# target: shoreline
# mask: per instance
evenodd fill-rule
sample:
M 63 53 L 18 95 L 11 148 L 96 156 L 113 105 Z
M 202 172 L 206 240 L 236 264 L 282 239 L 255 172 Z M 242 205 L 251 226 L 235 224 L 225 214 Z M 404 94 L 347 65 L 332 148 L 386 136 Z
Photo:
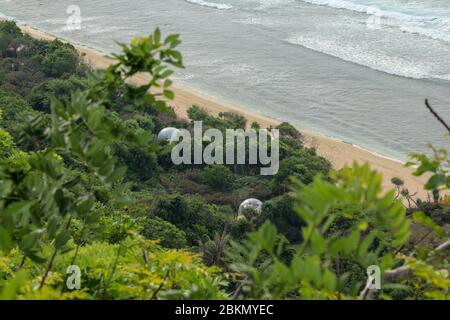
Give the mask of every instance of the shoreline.
M 316 148 L 317 154 L 329 160 L 336 170 L 355 161 L 359 163 L 369 162 L 372 168 L 383 174 L 383 190 L 393 189 L 393 184 L 389 181 L 394 177 L 400 177 L 405 183 L 411 194 L 416 193 L 416 197 L 425 199 L 428 193 L 422 188 L 426 181 L 425 177 L 416 177 L 412 176 L 413 169 L 404 167 L 403 162 L 353 144 L 324 134 L 303 129 L 297 128 L 301 132 L 305 145 Z M 231 112 L 239 114 L 245 117 L 248 123 L 257 122 L 263 127 L 276 126 L 280 121 L 227 102 L 177 83 L 173 83 L 172 88 L 176 98 L 169 103 L 179 118 L 187 119 L 187 110 L 193 105 L 197 105 L 209 113 L 215 115 L 221 112 Z M 57 38 L 74 46 L 88 65 L 95 69 L 106 69 L 113 61 L 108 54 L 78 43 L 75 43 L 60 37 L 52 35 L 28 25 L 17 23 L 23 32 L 34 38 L 52 41 Z M 146 80 L 144 75 L 138 75 L 132 81 L 138 84 Z
M 256 112 L 246 109 L 239 108 L 233 103 L 226 101 L 225 100 L 189 87 L 175 82 L 172 87 L 177 89 L 174 91 L 186 91 L 210 101 L 216 101 L 223 105 L 225 109 L 221 111 L 232 111 L 242 115 L 247 115 L 248 125 L 250 122 L 249 118 L 255 119 L 257 118 L 262 120 L 259 124 L 265 123 L 270 124 L 267 126 L 279 124 L 283 121 L 262 115 Z M 406 161 L 382 154 L 377 151 L 371 150 L 356 144 L 334 137 L 330 135 L 304 128 L 297 128 L 305 138 L 308 137 L 318 137 L 331 140 L 337 143 L 348 145 L 352 147 L 371 154 L 376 157 L 382 158 L 386 160 L 398 163 L 404 165 Z M 207 111 L 211 112 L 208 107 L 201 107 Z M 187 119 L 186 114 L 183 118 Z M 182 110 L 183 113 L 186 110 Z

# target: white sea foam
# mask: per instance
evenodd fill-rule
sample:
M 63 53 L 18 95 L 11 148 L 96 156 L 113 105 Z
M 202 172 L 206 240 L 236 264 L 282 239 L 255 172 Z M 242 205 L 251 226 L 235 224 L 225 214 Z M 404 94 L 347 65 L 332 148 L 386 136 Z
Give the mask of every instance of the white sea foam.
M 186 0 L 187 2 L 203 6 L 212 8 L 224 10 L 230 9 L 233 7 L 230 5 L 226 4 L 209 2 L 201 0 Z
M 70 29 L 67 25 L 65 25 L 58 30 L 56 31 L 65 33 L 70 32 L 82 32 L 85 34 L 90 35 L 94 35 L 106 33 L 112 33 L 117 32 L 121 30 L 123 30 L 123 28 L 119 26 L 106 26 L 102 27 L 93 25 L 82 24 L 80 30 L 74 30 Z
M 190 73 L 186 73 L 188 74 L 176 74 L 172 76 L 172 79 L 179 81 L 182 81 L 191 80 L 195 78 L 195 75 Z
M 58 25 L 65 24 L 67 20 L 67 17 L 64 17 L 60 18 L 46 19 L 41 22 L 52 25 Z M 108 17 L 102 16 L 82 16 L 82 22 L 91 22 L 96 21 L 101 19 L 105 19 Z
M 436 78 L 437 79 L 448 81 L 450 82 L 450 74 L 443 74 L 441 75 L 437 75 Z
M 450 8 L 439 11 L 431 9 L 406 3 L 403 7 L 399 6 L 390 8 L 389 4 L 393 5 L 393 2 L 373 1 L 369 4 L 365 3 L 358 3 L 358 1 L 340 0 L 301 0 L 301 1 L 312 4 L 326 6 L 338 9 L 343 9 L 363 13 L 368 15 L 372 15 L 376 14 L 380 19 L 378 20 L 380 24 L 398 27 L 401 31 L 424 36 L 440 41 L 450 42 Z M 448 16 L 444 13 L 448 10 Z
M 416 34 L 428 37 L 435 40 L 439 40 L 444 41 L 450 43 L 450 23 L 446 29 L 448 30 L 440 31 L 436 30 L 419 26 L 409 24 L 405 24 L 405 25 L 400 26 L 400 30 L 407 33 Z
M 260 4 L 261 5 L 257 8 L 260 9 L 268 9 L 276 7 L 285 6 L 291 6 L 293 1 L 295 0 L 258 0 L 258 1 Z
M 381 5 L 377 5 L 376 2 L 371 2 L 371 4 L 360 4 L 356 2 L 344 0 L 301 0 L 301 1 L 312 4 L 321 5 L 327 6 L 339 9 L 344 9 L 364 13 L 369 14 L 373 14 L 373 8 L 379 8 L 382 12 L 382 16 L 389 18 L 401 19 L 407 21 L 422 21 L 433 20 L 436 18 L 432 16 L 426 16 L 414 15 L 396 11 L 384 9 Z
M 330 55 L 343 60 L 365 66 L 375 70 L 380 71 L 394 75 L 417 79 L 435 78 L 433 65 L 424 62 L 420 63 L 416 61 L 409 61 L 401 57 L 391 56 L 381 51 L 375 51 L 355 45 L 344 44 L 338 41 L 327 40 L 301 36 L 297 36 L 285 40 L 291 44 L 300 45 L 309 49 Z

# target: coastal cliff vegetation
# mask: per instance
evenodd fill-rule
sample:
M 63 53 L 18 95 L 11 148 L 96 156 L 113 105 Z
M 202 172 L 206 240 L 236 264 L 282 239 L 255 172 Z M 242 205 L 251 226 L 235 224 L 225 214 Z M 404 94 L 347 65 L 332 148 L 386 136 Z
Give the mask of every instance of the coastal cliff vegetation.
M 429 191 L 430 199 L 415 199 L 400 178 L 393 179 L 392 190 L 384 193 L 380 174 L 372 170 L 368 164 L 350 166 L 336 172 L 328 161 L 303 144 L 301 133 L 288 123 L 280 124 L 280 169 L 275 176 L 260 176 L 258 165 L 174 165 L 170 159 L 171 145 L 156 138 L 161 129 L 171 127 L 193 130 L 193 121 L 203 121 L 204 128 L 233 129 L 247 127 L 247 119 L 235 114 L 208 115 L 200 106 L 191 106 L 188 121 L 177 118 L 170 104 L 173 94 L 170 77 L 175 69 L 183 67 L 182 54 L 177 50 L 179 35 L 162 36 L 159 29 L 149 36 L 135 39 L 115 56 L 117 63 L 102 71 L 89 69 L 72 45 L 57 40 L 49 42 L 35 39 L 23 34 L 13 21 L 0 22 L 0 299 L 450 299 L 449 250 L 450 201 L 447 195 L 450 188 L 449 161 L 446 149 L 436 149 L 433 157 L 415 153 L 410 157 L 418 175 L 429 174 L 430 179 L 424 187 Z M 76 289 L 67 288 L 68 266 L 78 266 L 81 272 L 81 287 Z M 380 267 L 382 284 L 379 291 L 368 285 L 367 269 L 372 266 Z M 239 205 L 247 198 L 256 198 L 264 202 L 260 213 L 248 208 L 238 217 Z M 133 87 L 128 80 L 139 72 L 150 75 L 148 83 Z

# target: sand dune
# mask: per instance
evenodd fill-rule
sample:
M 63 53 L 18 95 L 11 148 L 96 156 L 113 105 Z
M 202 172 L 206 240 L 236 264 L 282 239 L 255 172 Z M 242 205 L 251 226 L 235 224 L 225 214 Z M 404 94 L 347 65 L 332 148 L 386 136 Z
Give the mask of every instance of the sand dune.
M 412 194 L 417 193 L 417 197 L 423 198 L 427 197 L 427 193 L 423 190 L 423 186 L 426 179 L 422 177 L 412 177 L 412 168 L 406 168 L 401 162 L 383 157 L 367 150 L 362 149 L 350 144 L 299 128 L 303 134 L 306 145 L 313 146 L 317 149 L 318 154 L 328 159 L 336 169 L 340 168 L 355 161 L 359 163 L 369 162 L 372 168 L 377 170 L 383 174 L 383 188 L 386 190 L 393 187 L 390 181 L 392 177 L 401 177 Z M 186 110 L 194 104 L 203 108 L 211 114 L 227 111 L 238 113 L 244 116 L 248 119 L 248 123 L 255 121 L 259 123 L 264 127 L 275 126 L 279 121 L 248 111 L 241 107 L 229 104 L 179 85 L 174 85 L 175 99 L 170 103 L 180 118 L 187 118 Z M 105 55 L 92 49 L 77 45 L 77 49 L 91 67 L 98 69 L 106 69 L 113 61 Z M 35 38 L 53 40 L 53 36 L 27 26 L 21 26 L 22 30 L 26 33 Z M 133 80 L 137 83 L 141 83 L 146 80 L 145 76 L 138 76 Z

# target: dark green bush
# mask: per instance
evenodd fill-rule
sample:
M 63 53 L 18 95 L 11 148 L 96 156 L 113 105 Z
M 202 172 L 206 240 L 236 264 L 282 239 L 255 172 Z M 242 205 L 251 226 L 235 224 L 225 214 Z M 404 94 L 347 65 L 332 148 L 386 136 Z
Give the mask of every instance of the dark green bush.
M 207 167 L 204 171 L 204 179 L 206 184 L 211 187 L 217 190 L 228 190 L 232 187 L 234 179 L 234 175 L 229 168 L 223 165 L 212 165 Z
M 217 233 L 222 233 L 225 228 L 233 229 L 235 221 L 234 217 L 224 214 L 218 206 L 206 204 L 201 198 L 190 196 L 190 197 L 174 194 L 159 197 L 153 205 L 150 211 L 150 217 L 159 217 L 171 223 L 186 233 L 186 238 L 190 245 L 196 245 L 199 240 L 203 240 L 208 236 L 212 237 Z
M 271 183 L 272 191 L 276 194 L 280 194 L 288 191 L 291 184 L 291 179 L 292 177 L 305 184 L 311 183 L 316 175 L 321 174 L 326 180 L 331 169 L 331 165 L 328 160 L 325 159 L 316 155 L 314 149 L 302 149 L 296 152 L 296 156 L 292 156 L 288 158 L 281 160 L 279 171 L 273 178 Z
M 56 98 L 60 100 L 67 100 L 70 96 L 72 92 L 79 90 L 85 89 L 87 85 L 86 80 L 82 79 L 78 77 L 73 76 L 67 80 L 63 79 L 52 79 L 44 82 L 36 86 L 32 89 L 30 98 L 29 99 L 32 107 L 36 110 L 44 112 L 50 112 L 50 108 L 51 98 Z
M 66 77 L 71 74 L 75 73 L 79 64 L 78 56 L 75 51 L 68 48 L 58 48 L 53 52 L 45 56 L 42 62 L 43 64 L 43 70 L 45 74 L 49 77 L 59 78 L 64 76 Z
M 147 239 L 154 240 L 159 240 L 161 245 L 168 248 L 183 248 L 187 246 L 186 234 L 171 223 L 164 220 L 158 217 L 149 217 L 143 227 L 142 233 Z
M 269 221 L 277 227 L 278 231 L 282 234 L 292 243 L 298 243 L 302 238 L 300 231 L 304 224 L 298 215 L 294 210 L 294 198 L 288 193 L 265 202 L 262 209 L 262 212 L 258 220 L 258 224 L 262 225 L 265 221 Z

